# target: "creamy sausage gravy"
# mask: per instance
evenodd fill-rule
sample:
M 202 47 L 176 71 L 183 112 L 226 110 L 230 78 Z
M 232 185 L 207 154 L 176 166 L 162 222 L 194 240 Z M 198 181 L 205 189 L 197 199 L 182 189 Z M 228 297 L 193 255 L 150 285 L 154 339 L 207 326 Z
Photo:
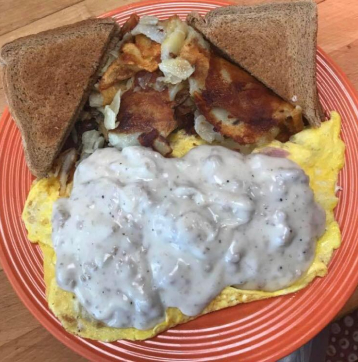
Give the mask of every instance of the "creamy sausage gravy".
M 313 260 L 317 238 L 324 232 L 325 212 L 315 203 L 308 177 L 298 165 L 287 159 L 258 154 L 246 156 L 218 146 L 199 146 L 180 159 L 168 159 L 145 147 L 128 147 L 121 151 L 111 148 L 98 150 L 78 166 L 75 174 L 71 196 L 56 201 L 53 212 L 53 241 L 57 256 L 56 274 L 59 287 L 74 293 L 83 307 L 96 319 L 113 327 L 147 329 L 164 320 L 166 307 L 176 307 L 189 316 L 196 315 L 227 286 L 236 286 L 242 289 L 274 291 L 289 286 L 306 271 Z

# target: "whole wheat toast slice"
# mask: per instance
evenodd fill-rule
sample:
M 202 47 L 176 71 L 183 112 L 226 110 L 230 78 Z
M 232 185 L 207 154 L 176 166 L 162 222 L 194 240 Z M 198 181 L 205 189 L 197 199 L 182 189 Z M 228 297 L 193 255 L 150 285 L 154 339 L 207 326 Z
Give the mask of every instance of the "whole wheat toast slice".
M 0 59 L 4 66 L 3 82 L 6 95 L 11 114 L 21 132 L 27 163 L 31 172 L 38 177 L 43 177 L 50 171 L 52 164 L 62 147 L 81 111 L 97 78 L 97 74 L 107 59 L 108 52 L 114 45 L 114 40 L 120 29 L 112 18 L 91 19 L 18 39 L 4 45 L 0 54 Z
M 318 97 L 316 80 L 317 6 L 312 0 L 295 0 L 288 2 L 282 2 L 249 6 L 229 6 L 212 10 L 203 18 L 197 13 L 188 14 L 187 22 L 199 31 L 229 59 L 242 67 L 284 99 L 292 104 L 301 106 L 305 117 L 313 127 L 319 127 L 324 116 Z

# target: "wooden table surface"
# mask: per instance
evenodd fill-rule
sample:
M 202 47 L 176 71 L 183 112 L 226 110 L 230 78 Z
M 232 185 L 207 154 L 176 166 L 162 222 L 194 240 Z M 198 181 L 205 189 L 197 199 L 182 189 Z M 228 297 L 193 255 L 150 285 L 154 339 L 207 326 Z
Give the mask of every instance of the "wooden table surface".
M 86 361 L 77 355 L 65 347 L 40 325 L 22 304 L 8 282 L 0 264 L 0 358 L 1 362 L 27 361 L 49 361 L 53 362 L 76 361 Z M 7 42 L 18 37 L 99 15 L 122 5 L 137 2 L 130 0 L 108 0 L 104 1 L 92 0 L 58 0 L 54 1 L 38 0 L 0 0 L 0 47 Z M 318 43 L 343 70 L 356 88 L 358 89 L 358 0 L 315 0 L 318 4 L 319 18 L 319 26 Z M 344 313 L 358 306 L 358 288 L 341 312 Z M 2 85 L 0 81 L 0 117 L 6 104 Z M 258 0 L 233 0 L 238 3 L 253 3 Z

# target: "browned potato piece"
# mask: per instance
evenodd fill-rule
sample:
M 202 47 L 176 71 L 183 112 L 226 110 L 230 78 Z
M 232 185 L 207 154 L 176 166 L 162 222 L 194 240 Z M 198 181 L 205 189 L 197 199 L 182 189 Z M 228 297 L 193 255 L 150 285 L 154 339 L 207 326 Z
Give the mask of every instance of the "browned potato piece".
M 218 132 L 227 137 L 231 138 L 240 144 L 261 144 L 276 139 L 285 142 L 295 133 L 300 132 L 303 128 L 302 113 L 299 107 L 295 107 L 283 100 L 269 89 L 241 68 L 212 53 L 210 57 L 210 67 L 205 83 L 205 88 L 195 93 L 194 98 L 199 111 L 205 116 L 206 120 L 212 124 Z
M 158 69 L 158 65 L 160 61 L 160 45 L 146 37 L 145 35 L 140 34 L 135 37 L 134 43 L 132 42 L 125 43 L 122 47 L 120 55 L 108 68 L 100 80 L 99 89 L 102 91 L 109 88 L 119 81 L 125 80 L 131 77 L 141 70 L 145 70 L 151 72 L 153 72 Z

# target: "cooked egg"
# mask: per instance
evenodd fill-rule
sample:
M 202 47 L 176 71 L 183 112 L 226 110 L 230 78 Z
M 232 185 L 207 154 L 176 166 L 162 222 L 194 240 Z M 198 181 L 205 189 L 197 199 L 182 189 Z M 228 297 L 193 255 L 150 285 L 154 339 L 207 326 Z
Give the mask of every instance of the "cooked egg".
M 265 152 L 269 153 L 277 149 L 283 150 L 287 157 L 299 164 L 310 178 L 310 185 L 314 192 L 316 200 L 326 211 L 326 231 L 317 243 L 315 260 L 305 274 L 296 282 L 287 288 L 273 292 L 253 291 L 241 290 L 231 287 L 227 287 L 204 309 L 203 314 L 239 304 L 286 294 L 297 291 L 305 287 L 317 276 L 322 277 L 327 274 L 327 266 L 332 256 L 334 250 L 340 246 L 341 238 L 339 227 L 334 218 L 333 210 L 338 201 L 335 191 L 338 174 L 344 163 L 344 153 L 345 147 L 339 136 L 341 124 L 340 116 L 336 112 L 332 112 L 330 121 L 324 122 L 319 129 L 307 129 L 290 138 L 290 142 L 282 143 L 274 141 L 264 148 L 258 149 L 253 152 Z M 109 327 L 92 319 L 81 306 L 73 294 L 60 289 L 56 283 L 55 270 L 56 257 L 51 242 L 51 219 L 53 202 L 59 197 L 60 184 L 56 178 L 52 177 L 47 179 L 42 179 L 34 183 L 28 196 L 22 216 L 25 223 L 30 241 L 39 242 L 44 256 L 44 263 L 46 290 L 49 307 L 62 323 L 65 329 L 71 333 L 87 338 L 105 341 L 112 341 L 120 339 L 139 340 L 150 338 L 167 329 L 192 319 L 182 314 L 178 309 L 168 308 L 166 312 L 166 320 L 149 330 L 139 330 L 132 328 L 118 329 Z M 187 153 L 190 149 L 205 143 L 199 137 L 186 135 L 179 131 L 171 139 L 171 145 L 173 149 L 173 156 L 180 157 Z

